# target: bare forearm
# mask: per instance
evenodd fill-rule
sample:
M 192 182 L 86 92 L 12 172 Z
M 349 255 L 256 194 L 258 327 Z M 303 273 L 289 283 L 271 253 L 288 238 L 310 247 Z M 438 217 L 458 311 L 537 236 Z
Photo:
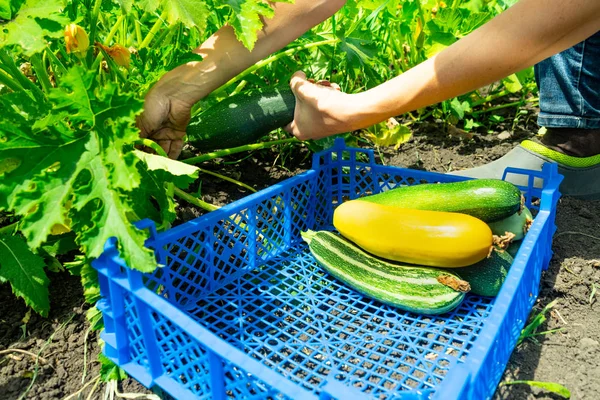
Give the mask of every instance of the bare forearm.
M 445 100 L 479 88 L 532 65 L 577 43 L 592 35 L 600 29 L 600 2 L 593 0 L 522 0 L 499 16 L 437 55 L 399 76 L 379 86 L 356 96 L 365 111 L 357 123 L 358 127 L 365 127 L 392 116 L 397 115 Z
M 175 69 L 164 76 L 161 83 L 167 85 L 172 82 L 177 82 L 177 96 L 185 97 L 195 102 L 208 94 L 241 72 L 272 53 L 280 49 L 335 13 L 344 4 L 346 0 L 296 0 L 293 4 L 279 3 L 273 3 L 276 15 L 271 19 L 263 19 L 264 27 L 258 34 L 258 38 L 251 52 L 237 39 L 233 30 L 230 26 L 224 26 L 203 43 L 195 52 L 204 58 L 201 62 L 188 63 Z

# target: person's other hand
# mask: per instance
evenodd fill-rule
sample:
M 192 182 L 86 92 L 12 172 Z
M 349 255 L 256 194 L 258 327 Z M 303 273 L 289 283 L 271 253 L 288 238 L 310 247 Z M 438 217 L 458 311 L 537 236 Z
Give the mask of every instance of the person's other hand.
M 351 95 L 341 92 L 338 85 L 327 81 L 316 81 L 307 79 L 304 72 L 298 71 L 291 77 L 290 86 L 296 98 L 296 104 L 294 116 L 294 120 L 283 129 L 292 134 L 300 140 L 319 139 L 339 133 L 348 132 L 355 129 L 356 119 L 352 111 L 354 107 L 351 101 Z
M 186 128 L 190 120 L 191 111 L 194 101 L 177 95 L 177 91 L 172 86 L 160 81 L 148 92 L 144 100 L 144 111 L 139 117 L 137 121 L 141 137 L 153 140 L 161 146 L 171 159 L 175 159 L 180 155 L 183 145 L 183 139 L 186 133 Z

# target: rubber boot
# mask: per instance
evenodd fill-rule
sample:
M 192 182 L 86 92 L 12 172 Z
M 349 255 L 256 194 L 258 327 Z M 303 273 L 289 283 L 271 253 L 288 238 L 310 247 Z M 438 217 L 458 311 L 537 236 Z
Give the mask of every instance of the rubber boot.
M 519 168 L 540 171 L 544 163 L 551 162 L 558 164 L 558 172 L 565 177 L 559 189 L 563 195 L 589 200 L 600 200 L 600 155 L 588 157 L 575 157 L 562 154 L 541 144 L 526 140 L 502 157 L 488 164 L 475 168 L 451 172 L 448 174 L 478 178 L 491 178 L 502 179 L 504 171 L 507 167 Z M 507 174 L 506 180 L 519 185 L 527 185 L 527 176 L 519 174 Z M 542 186 L 542 181 L 536 178 L 534 184 L 537 188 Z

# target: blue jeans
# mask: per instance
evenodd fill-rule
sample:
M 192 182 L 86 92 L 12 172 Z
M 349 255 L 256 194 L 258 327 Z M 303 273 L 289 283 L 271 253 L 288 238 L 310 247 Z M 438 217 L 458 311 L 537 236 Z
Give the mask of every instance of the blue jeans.
M 534 67 L 536 80 L 539 90 L 540 112 L 538 116 L 538 125 L 550 128 L 572 128 L 595 129 L 600 128 L 600 32 L 597 33 L 580 43 L 564 51 L 541 62 Z

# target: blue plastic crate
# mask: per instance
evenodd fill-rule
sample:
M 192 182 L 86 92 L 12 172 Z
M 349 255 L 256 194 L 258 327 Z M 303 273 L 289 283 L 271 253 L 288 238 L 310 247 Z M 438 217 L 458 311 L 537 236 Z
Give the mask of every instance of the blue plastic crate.
M 371 150 L 346 148 L 340 139 L 332 149 L 314 155 L 312 169 L 210 213 L 159 234 L 148 219 L 137 225 L 152 232 L 147 245 L 154 249 L 161 266 L 153 275 L 131 270 L 119 256 L 114 239 L 107 243 L 104 253 L 93 264 L 99 273 L 102 298 L 99 305 L 104 317 L 104 354 L 147 387 L 157 386 L 177 399 L 367 399 L 484 399 L 492 396 L 538 293 L 541 272 L 549 265 L 560 177 L 555 165 L 546 164 L 542 172 L 508 169 L 506 173 L 525 174 L 528 185 L 521 188 L 536 217 L 522 245 L 502 289 L 495 299 L 468 294 L 460 307 L 442 316 L 425 316 L 401 311 L 360 295 L 323 271 L 315 262 L 299 234 L 305 229 L 332 229 L 332 212 L 341 201 L 403 185 L 463 180 L 462 177 L 377 165 Z M 533 186 L 540 178 L 544 184 L 542 190 Z

